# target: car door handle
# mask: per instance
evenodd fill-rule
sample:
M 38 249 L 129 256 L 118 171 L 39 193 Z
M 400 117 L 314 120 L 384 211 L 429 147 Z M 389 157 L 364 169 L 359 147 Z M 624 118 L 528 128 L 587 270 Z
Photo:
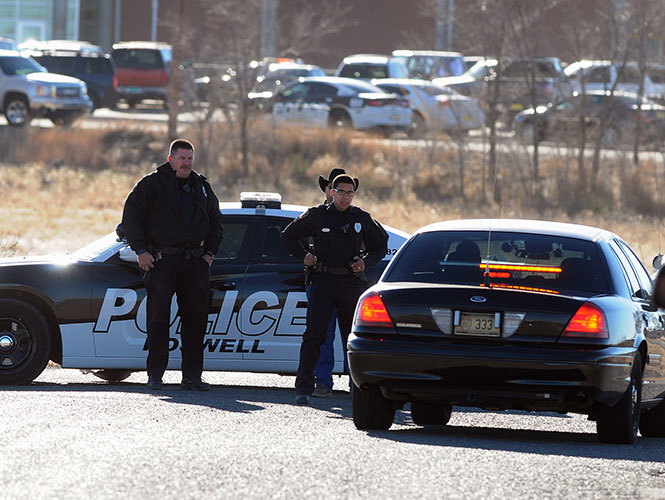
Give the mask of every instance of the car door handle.
M 235 281 L 215 281 L 214 283 L 214 287 L 219 290 L 230 290 L 235 289 L 237 285 Z

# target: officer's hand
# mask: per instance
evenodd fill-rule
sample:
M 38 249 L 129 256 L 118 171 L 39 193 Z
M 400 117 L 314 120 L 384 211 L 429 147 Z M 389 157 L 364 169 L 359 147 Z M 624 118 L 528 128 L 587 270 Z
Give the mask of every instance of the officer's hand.
M 304 264 L 307 266 L 314 266 L 317 262 L 317 257 L 311 253 L 307 253 L 307 254 L 304 259 Z
M 206 253 L 201 257 L 209 264 L 207 265 L 211 266 L 213 259 L 214 258 L 210 255 Z
M 356 256 L 351 267 L 352 267 L 353 272 L 360 272 L 364 270 L 365 268 L 365 264 L 364 260 L 357 256 Z
M 148 271 L 154 267 L 154 257 L 148 252 L 143 252 L 137 256 L 138 265 L 143 271 Z

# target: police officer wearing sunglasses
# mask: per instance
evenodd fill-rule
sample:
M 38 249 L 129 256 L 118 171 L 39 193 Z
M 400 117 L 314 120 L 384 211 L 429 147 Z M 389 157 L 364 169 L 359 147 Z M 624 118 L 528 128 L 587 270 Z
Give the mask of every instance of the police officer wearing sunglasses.
M 324 343 L 333 310 L 337 308 L 343 344 L 345 349 L 357 301 L 368 285 L 364 275 L 364 269 L 379 262 L 386 255 L 388 235 L 381 225 L 367 212 L 351 204 L 359 182 L 345 173 L 334 178 L 332 186 L 332 203 L 313 207 L 287 226 L 282 233 L 283 241 L 291 254 L 303 260 L 305 266 L 314 266 L 307 313 L 306 328 L 300 350 L 300 359 L 296 380 L 296 404 L 307 404 L 315 386 L 314 370 L 320 353 L 320 346 Z M 299 242 L 310 236 L 314 242 L 314 248 L 311 253 Z

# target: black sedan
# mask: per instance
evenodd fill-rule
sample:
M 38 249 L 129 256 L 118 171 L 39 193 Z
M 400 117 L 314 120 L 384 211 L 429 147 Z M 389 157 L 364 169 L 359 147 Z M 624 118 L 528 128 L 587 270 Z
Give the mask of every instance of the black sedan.
M 601 90 L 593 90 L 582 94 L 578 94 L 567 100 L 545 106 L 540 106 L 522 111 L 515 116 L 513 125 L 516 135 L 527 143 L 533 143 L 534 138 L 539 141 L 550 140 L 570 140 L 579 137 L 584 122 L 586 132 L 591 140 L 600 139 L 602 145 L 608 148 L 633 141 L 637 130 L 638 120 L 640 124 L 640 144 L 660 144 L 665 137 L 663 133 L 665 126 L 665 107 L 644 98 L 640 107 L 637 94 L 622 92 L 611 93 Z M 603 115 L 607 113 L 606 126 L 600 127 Z
M 598 438 L 603 442 L 632 443 L 639 429 L 643 436 L 665 436 L 665 314 L 651 303 L 652 281 L 640 260 L 624 241 L 609 231 L 578 225 L 524 220 L 469 220 L 444 222 L 425 227 L 412 236 L 389 265 L 378 284 L 368 290 L 360 300 L 348 344 L 350 370 L 355 386 L 353 393 L 353 420 L 358 429 L 390 428 L 395 410 L 410 401 L 413 421 L 418 424 L 447 424 L 453 404 L 495 410 L 510 409 L 582 413 L 597 421 Z

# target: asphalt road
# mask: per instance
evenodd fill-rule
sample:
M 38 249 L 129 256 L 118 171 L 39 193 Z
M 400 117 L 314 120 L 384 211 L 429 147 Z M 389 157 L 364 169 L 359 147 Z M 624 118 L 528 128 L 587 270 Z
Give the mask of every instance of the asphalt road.
M 144 373 L 134 374 L 124 382 L 111 385 L 76 370 L 48 369 L 30 386 L 0 388 L 0 434 L 3 444 L 0 459 L 0 499 L 154 498 L 372 498 L 389 499 L 432 498 L 455 499 L 665 499 L 665 439 L 639 438 L 634 446 L 602 445 L 596 441 L 594 424 L 583 417 L 515 412 L 486 412 L 456 408 L 447 427 L 421 428 L 412 423 L 408 411 L 399 411 L 390 431 L 365 432 L 354 429 L 346 377 L 337 378 L 334 397 L 303 407 L 293 406 L 293 378 L 274 375 L 206 373 L 205 378 L 214 385 L 209 393 L 193 393 L 179 390 L 179 373 L 168 371 L 162 392 L 147 392 Z

